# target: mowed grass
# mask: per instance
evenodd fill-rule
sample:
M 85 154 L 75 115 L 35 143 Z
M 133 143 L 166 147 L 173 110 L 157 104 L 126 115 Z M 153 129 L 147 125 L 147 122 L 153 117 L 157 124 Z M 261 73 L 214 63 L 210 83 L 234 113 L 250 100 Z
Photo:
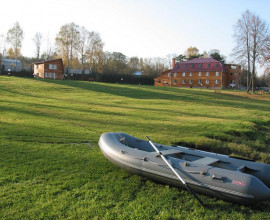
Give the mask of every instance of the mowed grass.
M 253 159 L 270 164 L 270 94 L 248 96 L 241 92 L 222 91 L 218 94 L 211 90 L 172 88 L 159 88 L 151 86 L 142 86 L 66 81 L 41 80 L 0 76 L 0 219 L 250 219 L 270 219 L 270 201 L 246 207 L 200 195 L 201 199 L 209 206 L 204 210 L 187 191 L 154 182 L 138 176 L 130 174 L 107 161 L 98 148 L 98 139 L 103 132 L 125 132 L 142 139 L 147 135 L 155 142 L 166 144 L 179 144 L 189 147 Z

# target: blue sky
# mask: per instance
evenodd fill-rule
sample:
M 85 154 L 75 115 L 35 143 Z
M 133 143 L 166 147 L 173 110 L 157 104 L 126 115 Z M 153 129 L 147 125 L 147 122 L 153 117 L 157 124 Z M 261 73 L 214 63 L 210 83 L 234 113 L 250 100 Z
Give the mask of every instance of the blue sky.
M 73 22 L 86 28 L 100 33 L 102 39 L 105 43 L 104 50 L 121 52 L 128 56 L 149 57 L 164 57 L 168 54 L 174 53 L 179 54 L 183 53 L 189 46 L 196 46 L 201 52 L 213 49 L 219 49 L 221 53 L 227 56 L 227 60 L 231 60 L 230 56 L 233 46 L 233 26 L 244 11 L 248 9 L 258 15 L 268 23 L 270 23 L 270 1 L 264 0 L 197 0 L 75 0 L 41 0 L 13 0 L 1 2 L 0 25 L 0 34 L 6 34 L 8 30 L 17 21 L 19 22 L 24 31 L 24 38 L 22 50 L 23 54 L 27 56 L 34 56 L 34 45 L 32 39 L 36 32 L 41 32 L 44 37 L 43 48 L 46 44 L 45 39 L 49 35 L 53 41 L 62 24 Z

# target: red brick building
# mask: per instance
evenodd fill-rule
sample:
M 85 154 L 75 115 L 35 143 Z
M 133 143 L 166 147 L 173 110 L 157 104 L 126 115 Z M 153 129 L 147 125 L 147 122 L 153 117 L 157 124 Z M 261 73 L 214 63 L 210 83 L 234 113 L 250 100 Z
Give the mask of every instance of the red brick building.
M 175 59 L 173 59 L 173 68 L 163 72 L 159 76 L 154 79 L 155 83 L 155 86 L 163 86 L 186 87 L 209 88 L 221 89 L 221 87 L 226 88 L 239 88 L 240 82 L 241 66 L 232 64 L 225 64 L 212 58 L 197 58 L 184 62 L 179 62 L 175 63 Z
M 56 59 L 54 60 L 50 60 L 41 62 L 37 62 L 33 64 L 34 66 L 34 76 L 37 78 L 57 79 L 63 79 L 64 74 L 64 70 L 63 63 L 62 59 Z

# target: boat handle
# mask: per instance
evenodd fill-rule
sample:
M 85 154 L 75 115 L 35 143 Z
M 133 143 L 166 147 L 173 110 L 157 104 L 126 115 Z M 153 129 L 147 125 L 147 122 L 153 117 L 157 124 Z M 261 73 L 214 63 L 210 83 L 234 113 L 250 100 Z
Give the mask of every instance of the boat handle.
M 216 180 L 224 182 L 225 181 L 225 177 L 216 176 L 214 173 L 211 177 L 212 180 Z
M 152 161 L 148 158 L 147 157 L 141 158 L 135 157 L 127 152 L 123 150 L 120 152 L 123 154 L 125 154 L 130 157 L 134 159 L 140 160 L 152 163 L 152 164 L 160 166 L 163 166 L 163 164 L 159 164 Z

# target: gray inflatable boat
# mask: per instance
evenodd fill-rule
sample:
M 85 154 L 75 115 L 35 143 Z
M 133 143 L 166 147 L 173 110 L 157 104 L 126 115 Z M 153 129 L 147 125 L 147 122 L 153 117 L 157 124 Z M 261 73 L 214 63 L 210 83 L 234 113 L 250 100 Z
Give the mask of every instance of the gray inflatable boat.
M 175 147 L 157 144 L 154 144 L 158 149 L 176 171 L 180 175 L 193 191 L 216 197 L 225 200 L 241 204 L 249 204 L 270 199 L 270 166 L 266 164 L 235 158 L 225 155 L 196 150 L 179 146 Z M 99 140 L 99 146 L 102 152 L 107 159 L 118 166 L 134 173 L 162 183 L 179 187 L 185 187 L 182 183 L 148 142 L 134 137 L 124 133 L 103 133 Z

